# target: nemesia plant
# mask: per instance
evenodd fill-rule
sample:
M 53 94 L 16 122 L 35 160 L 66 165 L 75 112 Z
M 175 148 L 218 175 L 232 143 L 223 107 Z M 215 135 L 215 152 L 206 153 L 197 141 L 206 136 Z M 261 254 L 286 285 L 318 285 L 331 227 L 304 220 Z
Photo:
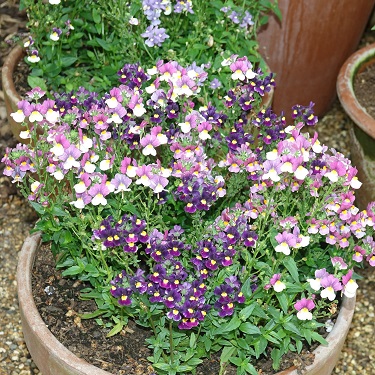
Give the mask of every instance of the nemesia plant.
M 248 56 L 250 61 L 255 65 L 261 62 L 256 35 L 260 27 L 267 22 L 268 15 L 272 12 L 280 14 L 276 1 L 262 0 L 218 0 L 214 1 L 148 0 L 125 1 L 107 0 L 92 1 L 54 0 L 45 1 L 20 0 L 20 9 L 26 10 L 28 17 L 28 27 L 30 34 L 24 43 L 27 53 L 26 62 L 30 65 L 31 71 L 28 80 L 31 87 L 41 86 L 45 91 L 53 90 L 58 92 L 76 90 L 81 86 L 104 95 L 105 89 L 118 83 L 116 73 L 126 63 L 140 63 L 144 66 L 150 67 L 159 59 L 178 61 L 183 66 L 190 65 L 194 60 L 198 67 L 205 69 L 210 65 L 212 74 L 210 91 L 226 85 L 227 77 L 221 70 L 221 61 L 235 53 Z
M 160 61 L 149 71 L 136 64 L 127 64 L 119 72 L 121 83 L 102 97 L 83 89 L 72 93 L 55 94 L 54 99 L 43 99 L 44 92 L 36 88 L 28 94 L 29 98 L 20 102 L 13 118 L 26 126 L 22 136 L 30 142 L 8 150 L 2 160 L 6 165 L 4 173 L 16 183 L 40 216 L 35 228 L 42 231 L 44 241 L 49 241 L 65 276 L 77 277 L 92 284 L 81 296 L 95 299 L 98 310 L 88 315 L 107 327 L 113 321 L 109 336 L 121 332 L 130 318 L 153 332 L 146 344 L 154 353 L 149 358 L 157 374 L 191 373 L 204 359 L 216 353 L 220 358 L 220 375 L 229 364 L 237 367 L 237 374 L 257 374 L 256 359 L 271 355 L 274 369 L 279 369 L 282 356 L 290 352 L 300 353 L 304 343 L 327 343 L 318 331 L 322 327 L 332 328 L 333 311 L 337 309 L 341 297 L 354 298 L 357 287 L 354 267 L 366 262 L 375 266 L 374 220 L 375 205 L 371 202 L 366 210 L 360 212 L 354 203 L 354 191 L 361 186 L 356 176 L 357 170 L 344 155 L 321 144 L 315 131 L 302 132 L 304 127 L 311 128 L 318 122 L 311 105 L 293 107 L 294 124 L 287 125 L 284 117 L 262 107 L 262 96 L 273 87 L 273 78 L 254 70 L 246 57 L 232 56 L 230 65 L 224 66 L 231 76 L 232 88 L 223 99 L 222 110 L 202 101 L 200 87 L 210 81 L 204 72 L 197 72 L 195 66 L 183 67 L 174 61 Z

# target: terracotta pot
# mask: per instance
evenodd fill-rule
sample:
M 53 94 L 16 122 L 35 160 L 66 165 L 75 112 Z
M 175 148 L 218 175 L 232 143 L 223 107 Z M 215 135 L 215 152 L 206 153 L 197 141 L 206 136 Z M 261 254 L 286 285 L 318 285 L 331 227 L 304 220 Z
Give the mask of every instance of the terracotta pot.
M 35 257 L 41 243 L 41 233 L 36 233 L 26 238 L 20 253 L 17 271 L 18 296 L 23 332 L 26 344 L 35 363 L 44 375 L 109 375 L 110 373 L 96 367 L 77 357 L 59 342 L 48 329 L 40 316 L 33 299 L 31 285 L 32 270 Z M 319 346 L 315 351 L 315 360 L 313 365 L 307 367 L 303 375 L 330 375 L 338 359 L 351 323 L 355 305 L 355 299 L 344 298 L 335 326 L 327 338 L 329 347 Z M 297 369 L 293 367 L 287 370 L 278 373 L 275 375 L 298 375 Z
M 21 99 L 21 97 L 17 91 L 14 84 L 13 75 L 17 65 L 20 61 L 25 55 L 23 50 L 21 46 L 17 46 L 13 48 L 5 60 L 2 69 L 2 85 L 4 93 L 4 99 L 6 107 L 7 113 L 7 118 L 12 130 L 14 137 L 21 142 L 25 144 L 25 140 L 21 139 L 19 136 L 20 132 L 25 129 L 21 124 L 14 121 L 10 114 L 18 110 L 17 104 Z
M 314 111 L 318 116 L 322 116 L 330 107 L 335 98 L 336 92 L 335 87 L 337 75 L 342 64 L 355 50 L 360 40 L 375 3 L 375 0 L 279 0 L 279 5 L 282 15 L 282 22 L 278 20 L 276 16 L 271 16 L 268 23 L 259 33 L 260 52 L 270 67 L 272 72 L 276 73 L 276 85 L 273 102 L 273 109 L 278 113 L 284 110 L 289 120 L 291 108 L 294 104 L 308 105 L 311 101 L 315 103 Z
M 359 103 L 354 93 L 353 84 L 356 74 L 360 72 L 370 64 L 375 64 L 375 43 L 372 44 L 357 51 L 344 63 L 339 73 L 337 81 L 337 93 L 342 106 L 353 122 L 350 132 L 350 144 L 351 160 L 358 170 L 358 178 L 363 184 L 356 195 L 356 200 L 359 207 L 365 209 L 368 203 L 375 200 L 375 119 L 369 115 L 363 107 Z

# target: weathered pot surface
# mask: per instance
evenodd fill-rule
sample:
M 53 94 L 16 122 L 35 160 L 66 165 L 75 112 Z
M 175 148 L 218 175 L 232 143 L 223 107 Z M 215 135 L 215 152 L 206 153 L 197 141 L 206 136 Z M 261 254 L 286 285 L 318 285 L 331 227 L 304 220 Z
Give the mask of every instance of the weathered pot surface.
M 10 115 L 12 113 L 18 111 L 17 103 L 22 99 L 17 91 L 14 84 L 13 75 L 17 65 L 24 56 L 24 52 L 21 46 L 17 46 L 13 48 L 5 60 L 2 69 L 2 85 L 4 93 L 4 99 L 6 107 L 7 114 L 7 118 L 12 130 L 12 132 L 15 138 L 24 143 L 26 141 L 19 137 L 20 131 L 24 130 L 21 124 L 16 122 Z
M 365 109 L 358 101 L 354 92 L 353 84 L 356 74 L 361 71 L 367 66 L 371 64 L 375 64 L 375 42 L 355 52 L 343 65 L 339 73 L 337 81 L 337 93 L 342 106 L 353 122 L 353 126 L 350 130 L 350 144 L 351 160 L 358 170 L 358 178 L 363 184 L 356 195 L 357 204 L 359 208 L 365 209 L 368 203 L 375 200 L 375 119 L 369 115 Z
M 20 253 L 17 271 L 18 294 L 23 332 L 26 344 L 35 363 L 44 375 L 109 375 L 110 373 L 100 369 L 77 357 L 59 342 L 48 329 L 42 319 L 33 300 L 31 284 L 32 270 L 35 257 L 41 243 L 41 233 L 36 233 L 26 238 Z M 355 302 L 355 298 L 350 299 L 344 298 L 335 326 L 327 338 L 329 347 L 319 346 L 315 351 L 315 362 L 306 368 L 305 375 L 329 375 L 337 362 L 353 317 Z M 294 367 L 277 373 L 276 375 L 298 375 L 298 370 Z

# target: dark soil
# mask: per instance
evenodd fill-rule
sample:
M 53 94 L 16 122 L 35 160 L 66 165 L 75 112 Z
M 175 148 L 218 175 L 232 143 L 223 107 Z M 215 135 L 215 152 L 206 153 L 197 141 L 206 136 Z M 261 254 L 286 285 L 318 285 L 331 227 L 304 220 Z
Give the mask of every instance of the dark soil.
M 79 300 L 80 291 L 88 285 L 78 280 L 62 278 L 61 272 L 55 269 L 55 262 L 48 246 L 44 245 L 38 253 L 34 265 L 32 282 L 33 294 L 36 305 L 46 325 L 59 341 L 77 356 L 82 358 L 100 368 L 117 375 L 150 375 L 156 373 L 146 358 L 151 354 L 144 340 L 151 335 L 149 331 L 139 327 L 132 321 L 118 334 L 108 339 L 106 336 L 110 329 L 99 326 L 94 319 L 81 320 L 80 314 L 96 311 L 96 304 L 92 301 Z M 281 370 L 294 366 L 301 369 L 312 363 L 314 356 L 311 352 L 314 347 L 310 350 L 305 349 L 299 356 L 293 353 L 284 357 Z M 218 375 L 220 367 L 218 355 L 206 360 L 197 368 L 197 375 Z M 271 360 L 264 358 L 256 363 L 259 370 L 259 374 L 266 375 L 274 374 Z M 236 370 L 233 366 L 228 366 L 224 375 L 236 375 Z
M 365 108 L 367 112 L 371 117 L 375 118 L 375 63 L 367 63 L 364 69 L 357 74 L 354 79 L 353 86 L 354 92 L 357 99 L 361 106 Z M 375 42 L 375 31 L 374 31 L 368 35 L 363 46 L 370 44 Z

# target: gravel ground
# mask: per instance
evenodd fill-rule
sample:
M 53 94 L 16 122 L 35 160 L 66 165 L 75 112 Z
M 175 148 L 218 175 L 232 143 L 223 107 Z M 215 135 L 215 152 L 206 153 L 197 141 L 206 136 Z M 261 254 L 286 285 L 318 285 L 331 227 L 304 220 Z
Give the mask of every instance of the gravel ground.
M 18 254 L 24 240 L 35 221 L 35 216 L 25 200 L 17 194 L 9 179 L 5 177 L 0 177 L 0 263 L 2 272 L 0 274 L 0 375 L 21 375 L 40 374 L 32 360 L 23 340 L 18 307 L 15 276 Z M 374 317 L 375 295 L 375 269 L 367 268 L 362 271 L 364 278 L 359 283 L 357 298 L 356 310 L 349 334 L 339 362 L 334 371 L 335 374 L 344 375 L 370 375 L 375 374 L 375 348 L 373 344 L 375 332 Z M 316 129 L 319 133 L 321 142 L 336 148 L 348 156 L 348 129 L 350 121 L 336 100 L 329 112 L 321 119 Z M 4 152 L 5 147 L 14 145 L 15 141 L 12 137 L 7 122 L 2 92 L 0 88 L 0 153 Z

